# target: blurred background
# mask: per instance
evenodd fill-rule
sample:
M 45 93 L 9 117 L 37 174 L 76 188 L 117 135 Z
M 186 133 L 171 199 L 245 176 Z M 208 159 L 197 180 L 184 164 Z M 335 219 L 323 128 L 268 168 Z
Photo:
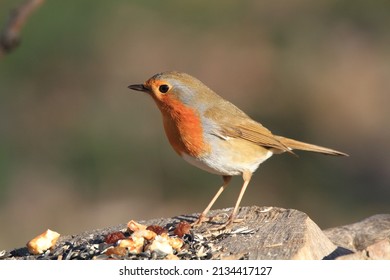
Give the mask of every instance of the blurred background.
M 49 228 L 65 235 L 127 222 L 131 219 L 139 220 L 199 212 L 203 210 L 222 182 L 221 178 L 190 166 L 174 153 L 165 137 L 159 112 L 150 97 L 127 89 L 128 84 L 141 83 L 156 73 L 168 70 L 179 70 L 193 75 L 277 134 L 337 149 L 350 154 L 350 158 L 338 158 L 300 152 L 298 158 L 287 155 L 275 156 L 262 165 L 255 174 L 241 205 L 272 206 L 297 209 L 306 213 L 322 228 L 352 223 L 374 214 L 390 212 L 390 16 L 390 1 L 329 0 L 227 1 L 162 1 L 86 0 L 82 1 L 46 1 L 28 20 L 22 32 L 22 43 L 15 51 L 0 59 L 0 248 L 7 249 L 23 246 L 31 238 Z M 233 207 L 243 180 L 237 176 L 213 208 Z M 0 2 L 0 22 L 3 27 L 11 9 L 24 2 L 12 0 Z

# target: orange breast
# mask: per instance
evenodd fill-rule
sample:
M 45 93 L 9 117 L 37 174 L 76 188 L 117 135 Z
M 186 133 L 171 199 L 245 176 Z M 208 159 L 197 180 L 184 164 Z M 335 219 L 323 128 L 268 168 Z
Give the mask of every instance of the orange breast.
M 204 142 L 203 131 L 200 119 L 197 113 L 192 109 L 186 106 L 178 100 L 174 98 L 166 96 L 162 102 L 158 102 L 158 105 L 163 116 L 163 123 L 166 134 L 170 143 L 176 152 L 181 156 L 183 152 L 194 157 L 198 157 L 209 150 L 209 146 Z

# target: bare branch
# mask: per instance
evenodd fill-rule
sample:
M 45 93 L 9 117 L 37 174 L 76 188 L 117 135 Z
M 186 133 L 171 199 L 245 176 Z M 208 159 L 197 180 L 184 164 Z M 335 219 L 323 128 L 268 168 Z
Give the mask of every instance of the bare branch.
M 25 23 L 27 19 L 32 13 L 36 9 L 45 1 L 43 0 L 27 0 L 17 8 L 11 11 L 9 18 L 4 28 L 0 33 L 0 58 L 13 50 L 19 45 L 20 41 L 20 34 L 21 30 Z

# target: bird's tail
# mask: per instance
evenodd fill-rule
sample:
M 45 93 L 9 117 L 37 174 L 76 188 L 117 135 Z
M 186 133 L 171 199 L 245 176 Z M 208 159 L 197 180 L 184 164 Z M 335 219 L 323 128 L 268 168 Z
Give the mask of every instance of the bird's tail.
M 307 151 L 320 153 L 328 155 L 339 156 L 348 156 L 348 154 L 339 151 L 324 147 L 307 143 L 287 138 L 280 136 L 275 136 L 280 142 L 289 148 L 293 150 L 295 150 L 294 149 Z

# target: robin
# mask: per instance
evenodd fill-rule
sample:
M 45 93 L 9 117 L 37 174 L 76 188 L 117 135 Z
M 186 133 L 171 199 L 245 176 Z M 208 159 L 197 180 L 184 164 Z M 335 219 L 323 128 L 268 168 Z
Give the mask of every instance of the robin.
M 164 129 L 170 143 L 176 153 L 189 163 L 199 168 L 214 174 L 222 175 L 223 184 L 194 224 L 199 224 L 207 220 L 207 214 L 219 196 L 226 188 L 232 177 L 236 175 L 241 175 L 244 181 L 234 208 L 226 224 L 231 225 L 236 218 L 241 200 L 253 174 L 262 163 L 274 154 L 288 153 L 293 154 L 295 149 L 337 156 L 347 156 L 347 154 L 331 149 L 275 135 L 261 124 L 252 119 L 237 107 L 217 94 L 197 79 L 187 74 L 173 71 L 160 73 L 155 75 L 142 84 L 129 85 L 129 89 L 145 92 L 152 97 L 162 114 Z

